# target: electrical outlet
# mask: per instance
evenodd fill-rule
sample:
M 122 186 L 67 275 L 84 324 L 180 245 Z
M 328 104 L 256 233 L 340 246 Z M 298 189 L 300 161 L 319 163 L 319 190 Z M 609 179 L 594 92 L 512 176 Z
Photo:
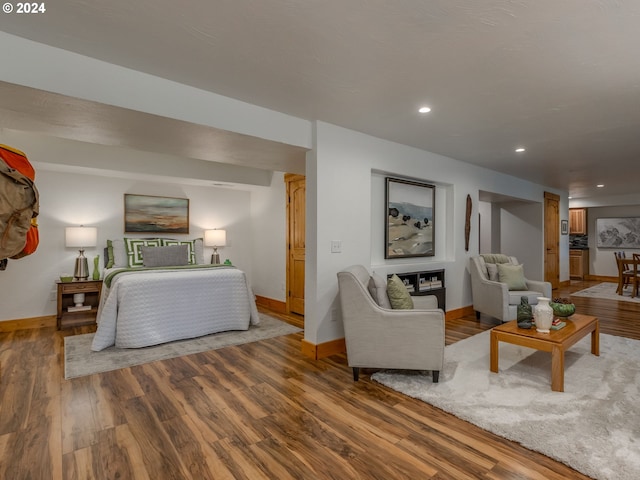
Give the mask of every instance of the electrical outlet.
M 57 299 L 57 291 L 55 290 L 51 290 L 50 295 L 50 301 L 56 301 Z
M 341 249 L 342 247 L 341 243 L 343 243 L 339 240 L 332 240 L 331 243 L 331 253 L 341 253 Z

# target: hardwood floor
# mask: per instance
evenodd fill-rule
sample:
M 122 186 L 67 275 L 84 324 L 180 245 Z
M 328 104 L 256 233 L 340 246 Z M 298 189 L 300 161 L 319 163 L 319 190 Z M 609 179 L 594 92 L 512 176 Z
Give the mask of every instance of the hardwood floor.
M 0 479 L 83 479 L 341 479 L 586 479 L 570 468 L 471 425 L 422 402 L 404 396 L 371 381 L 367 370 L 355 384 L 344 355 L 314 361 L 300 355 L 301 333 L 71 380 L 63 380 L 63 336 L 90 331 L 86 326 L 61 333 L 49 328 L 0 333 Z M 579 312 L 597 315 L 601 321 L 601 332 L 640 339 L 640 304 L 573 297 Z M 447 344 L 493 327 L 493 321 L 483 317 L 479 323 L 472 316 L 447 323 Z M 553 294 L 565 296 L 594 282 L 574 282 Z

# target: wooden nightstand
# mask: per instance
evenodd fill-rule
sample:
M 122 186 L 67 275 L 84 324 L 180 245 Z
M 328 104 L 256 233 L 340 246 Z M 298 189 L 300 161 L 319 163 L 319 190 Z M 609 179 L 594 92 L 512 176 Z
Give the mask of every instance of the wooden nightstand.
M 66 282 L 56 281 L 57 287 L 57 326 L 58 330 L 75 326 L 95 324 L 102 286 L 102 280 L 77 280 L 70 282 Z M 77 293 L 85 293 L 85 299 L 83 304 L 92 307 L 88 310 L 76 311 L 69 311 L 68 308 L 74 306 L 73 295 Z

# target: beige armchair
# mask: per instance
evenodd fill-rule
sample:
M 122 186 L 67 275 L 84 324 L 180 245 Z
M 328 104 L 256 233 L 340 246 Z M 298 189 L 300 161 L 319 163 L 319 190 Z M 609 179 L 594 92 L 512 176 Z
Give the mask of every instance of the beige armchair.
M 375 283 L 378 287 L 376 295 L 381 303 L 389 305 L 386 293 L 380 291 L 382 283 L 380 277 L 370 275 L 366 268 L 360 265 L 355 265 L 338 273 L 339 293 L 348 359 L 348 365 L 353 368 L 354 381 L 358 380 L 360 368 L 404 369 L 409 370 L 431 370 L 433 382 L 437 382 L 444 363 L 445 331 L 444 312 L 437 308 L 437 299 L 433 296 L 412 296 L 415 308 L 411 310 L 395 310 L 378 305 L 370 292 L 375 292 Z
M 499 281 L 497 264 L 519 265 L 516 257 L 497 254 L 486 254 L 472 257 L 469 264 L 473 302 L 473 306 L 478 319 L 482 313 L 498 319 L 503 322 L 517 319 L 517 306 L 521 303 L 521 296 L 526 296 L 530 305 L 534 305 L 538 303 L 537 297 L 551 297 L 552 288 L 549 282 L 529 280 L 523 277 L 524 283 L 521 287 L 510 290 L 506 283 Z

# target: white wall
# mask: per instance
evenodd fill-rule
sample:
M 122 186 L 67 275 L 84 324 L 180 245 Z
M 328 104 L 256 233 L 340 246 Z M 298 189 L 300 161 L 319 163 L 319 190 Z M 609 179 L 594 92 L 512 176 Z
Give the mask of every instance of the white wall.
M 280 172 L 275 172 L 272 179 L 271 187 L 254 189 L 251 196 L 251 222 L 253 261 L 252 272 L 252 284 L 255 294 L 280 301 L 286 302 L 286 295 L 285 291 L 286 279 L 286 186 L 284 182 L 284 174 Z
M 543 203 L 517 203 L 500 203 L 501 213 L 500 220 L 501 238 L 500 242 L 501 248 L 500 252 L 514 256 L 525 266 L 524 270 L 527 278 L 534 280 L 544 280 L 544 264 L 539 261 L 544 256 L 544 248 L 543 227 L 544 223 L 543 212 Z
M 479 253 L 487 253 L 495 251 L 492 245 L 492 203 L 480 201 L 478 207 L 478 212 L 480 217 L 479 240 Z
M 478 253 L 478 231 L 477 218 L 479 189 L 535 202 L 543 202 L 545 187 L 434 154 L 369 136 L 318 121 L 315 125 L 314 150 L 307 158 L 307 219 L 316 217 L 316 223 L 307 222 L 307 273 L 305 338 L 312 343 L 318 344 L 342 337 L 343 332 L 337 309 L 337 272 L 344 267 L 358 263 L 383 272 L 446 268 L 447 309 L 457 309 L 471 304 L 470 282 L 467 267 L 469 257 Z M 437 201 L 436 256 L 413 259 L 385 260 L 381 258 L 380 239 L 384 234 L 380 229 L 376 209 L 380 208 L 379 178 L 384 175 L 410 178 L 440 185 Z M 464 223 L 467 193 L 472 196 L 473 206 L 470 251 L 464 251 Z M 331 240 L 342 240 L 342 253 L 330 253 Z M 543 258 L 541 249 L 537 258 L 538 268 L 542 272 Z M 566 199 L 566 192 L 553 191 Z M 560 260 L 569 264 L 567 253 Z M 540 219 L 543 206 L 539 203 Z

